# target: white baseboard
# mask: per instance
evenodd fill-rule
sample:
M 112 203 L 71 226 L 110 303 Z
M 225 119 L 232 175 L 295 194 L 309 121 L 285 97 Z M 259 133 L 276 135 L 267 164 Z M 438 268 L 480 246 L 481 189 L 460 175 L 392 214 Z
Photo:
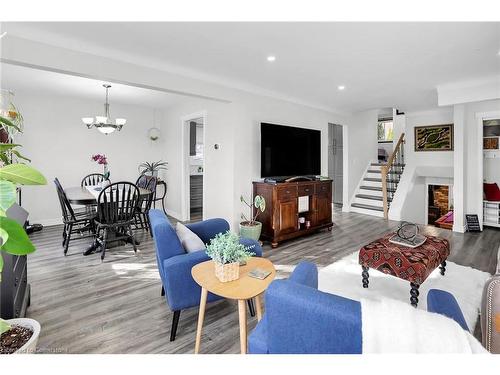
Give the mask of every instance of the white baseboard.
M 172 217 L 176 219 L 176 220 L 183 221 L 182 219 L 182 215 L 178 213 L 175 211 L 171 210 L 167 208 L 166 211 L 167 209 L 167 214 Z
M 466 231 L 466 226 L 453 225 L 452 231 L 455 232 L 461 233 L 465 233 Z

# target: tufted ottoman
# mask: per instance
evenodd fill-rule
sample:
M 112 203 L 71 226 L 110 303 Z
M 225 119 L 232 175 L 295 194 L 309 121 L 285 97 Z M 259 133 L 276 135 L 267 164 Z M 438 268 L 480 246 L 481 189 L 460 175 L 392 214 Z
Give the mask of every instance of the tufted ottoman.
M 369 280 L 369 267 L 384 273 L 409 281 L 411 287 L 410 294 L 411 296 L 410 301 L 412 305 L 416 307 L 418 303 L 419 287 L 434 270 L 440 265 L 441 276 L 445 274 L 446 260 L 450 253 L 449 242 L 445 239 L 432 236 L 427 236 L 427 241 L 422 245 L 416 248 L 411 248 L 397 245 L 388 241 L 395 233 L 391 233 L 361 248 L 359 252 L 359 263 L 362 267 L 362 283 L 364 288 L 368 288 Z

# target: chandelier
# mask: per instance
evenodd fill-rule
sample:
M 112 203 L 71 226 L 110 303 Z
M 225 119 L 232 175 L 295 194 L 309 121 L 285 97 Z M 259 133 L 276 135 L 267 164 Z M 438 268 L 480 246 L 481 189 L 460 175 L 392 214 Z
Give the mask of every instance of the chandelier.
M 111 85 L 107 84 L 102 85 L 106 90 L 106 100 L 104 106 L 104 116 L 86 117 L 82 118 L 83 123 L 90 129 L 93 127 L 97 128 L 100 132 L 107 135 L 115 131 L 116 130 L 120 131 L 123 126 L 126 122 L 126 119 L 122 118 L 116 118 L 113 122 L 113 120 L 110 116 L 109 110 L 108 95 L 108 91 Z

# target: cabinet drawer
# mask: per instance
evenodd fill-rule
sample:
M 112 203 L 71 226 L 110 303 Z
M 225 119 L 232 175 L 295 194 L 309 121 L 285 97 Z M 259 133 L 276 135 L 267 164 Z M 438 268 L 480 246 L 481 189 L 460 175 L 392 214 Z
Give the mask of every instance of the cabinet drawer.
M 326 194 L 331 193 L 332 184 L 331 182 L 327 182 L 325 183 L 320 183 L 316 184 L 316 193 L 319 194 Z
M 288 186 L 278 187 L 277 190 L 277 196 L 278 200 L 287 200 L 298 197 L 297 196 L 297 187 L 296 185 L 294 186 Z
M 315 191 L 314 186 L 313 184 L 307 185 L 299 185 L 298 188 L 298 196 L 306 196 L 313 195 Z

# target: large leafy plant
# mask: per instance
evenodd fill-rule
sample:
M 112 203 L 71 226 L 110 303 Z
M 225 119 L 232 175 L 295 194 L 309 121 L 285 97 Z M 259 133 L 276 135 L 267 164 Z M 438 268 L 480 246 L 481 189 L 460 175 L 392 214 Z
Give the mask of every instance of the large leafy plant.
M 35 169 L 25 164 L 18 162 L 18 159 L 29 160 L 21 155 L 15 149 L 21 145 L 6 143 L 0 143 L 0 283 L 3 264 L 2 251 L 14 255 L 26 255 L 35 251 L 35 248 L 24 229 L 20 224 L 6 216 L 7 210 L 15 203 L 17 195 L 16 189 L 17 185 L 42 185 L 46 184 L 46 180 L 44 176 Z M 21 132 L 21 128 L 18 124 L 0 115 L 0 130 L 4 130 L 10 136 L 12 129 Z M 0 319 L 0 334 L 9 329 L 9 325 Z
M 225 233 L 218 233 L 215 238 L 211 239 L 210 243 L 207 245 L 206 254 L 217 263 L 226 264 L 243 261 L 256 254 L 250 251 L 254 246 L 245 246 L 239 242 L 239 236 L 229 231 Z

